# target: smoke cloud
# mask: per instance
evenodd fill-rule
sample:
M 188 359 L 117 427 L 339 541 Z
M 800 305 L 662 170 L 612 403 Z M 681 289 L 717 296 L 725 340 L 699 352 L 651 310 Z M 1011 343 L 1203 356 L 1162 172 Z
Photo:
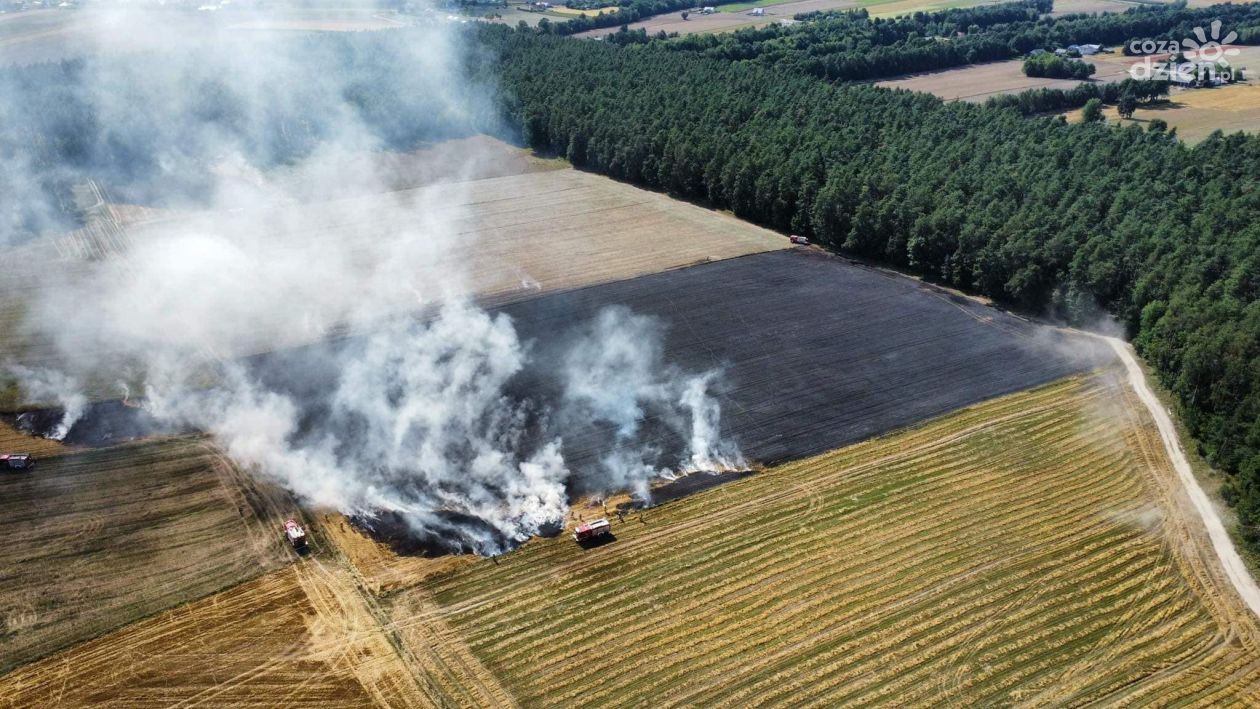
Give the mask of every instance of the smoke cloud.
M 346 156 L 422 147 L 447 138 L 495 129 L 493 89 L 468 68 L 474 52 L 456 25 L 435 24 L 402 32 L 346 37 L 228 36 L 218 30 L 188 52 L 93 59 L 80 66 L 38 69 L 60 75 L 64 104 L 92 117 L 74 160 L 21 146 L 22 128 L 4 129 L 0 143 L 22 159 L 4 162 L 3 184 L 24 186 L 30 204 L 4 212 L 0 244 L 42 244 L 67 226 L 66 196 L 92 192 L 111 202 L 69 210 L 88 222 L 118 202 L 160 211 L 125 230 L 111 217 L 117 244 L 31 269 L 52 284 L 26 305 L 23 336 L 52 344 L 44 367 L 16 361 L 8 367 L 28 401 L 56 403 L 66 414 L 52 434 L 64 437 L 87 406 L 86 390 L 124 398 L 137 383 L 147 414 L 172 429 L 209 431 L 234 461 L 284 485 L 305 503 L 367 518 L 385 511 L 403 520 L 420 537 L 439 540 L 449 548 L 494 554 L 561 524 L 575 495 L 629 490 L 648 499 L 652 480 L 682 472 L 743 466 L 737 447 L 722 437 L 718 371 L 689 372 L 665 359 L 666 323 L 614 306 L 544 344 L 521 340 L 510 318 L 480 309 L 464 254 L 477 245 L 450 193 L 469 186 L 388 194 L 390 180 L 370 170 L 337 171 Z M 47 93 L 21 80 L 0 81 L 0 111 L 30 98 L 47 107 Z M 338 220 L 344 210 L 373 209 L 375 227 L 358 233 Z M 381 94 L 372 80 L 389 73 L 390 94 Z M 468 153 L 467 168 L 494 156 Z M 378 194 L 368 202 L 336 196 Z M 301 174 L 300 185 L 276 176 Z
M 83 394 L 81 384 L 72 377 L 58 370 L 28 367 L 14 364 L 10 366 L 10 375 L 19 381 L 27 397 L 36 401 L 52 402 L 61 412 L 60 416 L 45 435 L 48 438 L 59 441 L 64 440 L 70 430 L 83 414 L 88 404 L 88 397 Z

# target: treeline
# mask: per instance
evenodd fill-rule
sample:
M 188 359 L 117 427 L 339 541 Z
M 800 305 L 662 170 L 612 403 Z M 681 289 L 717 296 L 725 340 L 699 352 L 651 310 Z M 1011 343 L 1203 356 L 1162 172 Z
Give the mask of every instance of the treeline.
M 1042 17 L 1050 8 L 1050 2 L 1041 1 L 922 13 L 895 19 L 872 18 L 865 10 L 803 15 L 808 21 L 788 26 L 776 25 L 721 34 L 696 34 L 669 40 L 667 48 L 729 60 L 749 60 L 834 81 L 872 79 L 1022 56 L 1033 50 L 1088 43 L 1126 45 L 1135 38 L 1175 34 L 1220 18 L 1227 28 L 1239 28 L 1242 43 L 1253 35 L 1241 30 L 1260 25 L 1260 5 L 1221 5 L 1193 10 L 1180 5 L 1138 7 L 1119 14 Z
M 1170 89 L 1170 83 L 1166 81 L 1126 79 L 1115 83 L 1082 83 L 1070 89 L 1041 88 L 1028 90 L 1017 94 L 1001 94 L 990 97 L 985 103 L 986 107 L 998 109 L 1004 108 L 1017 110 L 1021 115 L 1028 116 L 1080 108 L 1093 98 L 1109 104 L 1119 104 L 1123 98 L 1128 97 L 1138 104 L 1147 104 L 1167 96 Z
M 481 36 L 499 57 L 492 68 L 506 96 L 503 109 L 532 146 L 567 156 L 575 165 L 733 211 L 741 217 L 784 232 L 803 233 L 830 247 L 907 268 L 929 279 L 1087 326 L 1111 312 L 1131 334 L 1138 349 L 1180 401 L 1182 413 L 1208 459 L 1233 475 L 1225 493 L 1237 507 L 1248 542 L 1260 549 L 1260 189 L 1260 138 L 1217 135 L 1190 149 L 1164 131 L 1075 124 L 899 91 L 830 83 L 801 73 L 667 49 L 659 44 L 621 47 L 484 28 Z
M 552 22 L 544 17 L 535 31 L 543 34 L 568 35 L 595 29 L 623 26 L 656 15 L 692 9 L 697 6 L 696 0 L 620 0 L 618 12 L 595 15 L 580 16 L 564 22 Z M 711 6 L 739 1 L 737 0 L 717 0 L 704 3 Z
M 1023 64 L 1022 70 L 1025 75 L 1031 77 L 1086 80 L 1095 73 L 1096 67 L 1092 64 L 1076 59 L 1061 57 L 1049 52 L 1027 58 Z
M 866 10 L 800 15 L 804 22 L 788 26 L 778 24 L 720 34 L 695 34 L 671 40 L 669 48 L 729 60 L 752 60 L 832 80 L 859 80 L 1011 57 L 1011 51 L 1002 37 L 992 34 L 993 28 L 1034 23 L 1040 15 L 1052 9 L 1049 0 L 1038 0 L 941 11 L 897 18 L 872 18 Z

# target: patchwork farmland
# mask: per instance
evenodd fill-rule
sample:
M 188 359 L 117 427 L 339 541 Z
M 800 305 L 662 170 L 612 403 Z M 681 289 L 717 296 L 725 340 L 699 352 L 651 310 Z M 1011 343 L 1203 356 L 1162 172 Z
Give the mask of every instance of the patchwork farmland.
M 1260 694 L 1260 631 L 1204 554 L 1201 527 L 1171 477 L 1153 423 L 1114 369 L 992 400 L 896 434 L 783 465 L 653 509 L 631 511 L 616 526 L 616 542 L 585 551 L 566 538 L 536 540 L 498 560 L 408 559 L 394 585 L 377 598 L 356 579 L 372 544 L 323 517 L 318 538 L 346 546 L 352 570 L 324 550 L 299 564 L 141 621 L 0 676 L 0 706 L 117 704 L 159 707 L 191 699 L 206 707 L 267 703 L 279 693 L 301 706 L 561 706 L 578 699 L 617 707 L 648 691 L 659 705 L 852 704 L 925 705 L 964 698 L 1003 704 L 1049 700 L 1230 705 Z M 601 513 L 578 505 L 573 515 Z
M 611 705 L 786 705 L 1088 702 L 1239 704 L 1260 695 L 1260 629 L 1228 586 L 1170 470 L 1154 428 L 1103 346 L 903 276 L 848 262 L 721 214 L 580 172 L 523 161 L 506 173 L 413 187 L 399 192 L 275 206 L 251 214 L 120 214 L 111 226 L 18 247 L 57 277 L 76 278 L 101 263 L 125 262 L 134 244 L 192 224 L 230 230 L 251 220 L 268 224 L 267 249 L 317 249 L 335 239 L 363 243 L 406 228 L 418 210 L 449 210 L 471 249 L 459 265 L 480 301 L 509 317 L 545 364 L 552 340 L 609 304 L 662 319 L 667 360 L 687 370 L 721 369 L 724 426 L 760 471 L 647 510 L 618 511 L 575 500 L 570 521 L 613 516 L 615 541 L 586 551 L 563 536 L 534 540 L 499 558 L 400 556 L 326 509 L 307 516 L 314 550 L 300 558 L 284 547 L 276 530 L 297 508 L 288 496 L 230 465 L 205 438 L 183 437 L 91 450 L 69 449 L 0 428 L 5 446 L 27 444 L 44 458 L 36 475 L 0 477 L 1 597 L 6 602 L 0 706 L 562 706 L 578 701 Z M 271 351 L 291 343 L 266 324 L 249 323 L 244 351 Z M 50 352 L 12 327 L 0 340 L 10 354 L 38 363 Z M 28 292 L 11 283 L 6 317 L 17 323 Z M 520 386 L 554 388 L 544 369 L 527 372 Z
M 651 17 L 629 24 L 631 30 L 644 29 L 650 36 L 660 32 L 684 34 L 726 32 L 744 28 L 764 26 L 779 21 L 792 19 L 794 15 L 809 12 L 854 9 L 861 5 L 854 0 L 793 0 L 780 3 L 740 3 L 737 10 L 718 6 L 716 13 L 705 15 L 695 9 L 691 10 L 688 19 L 682 19 L 681 12 L 671 12 Z M 583 38 L 599 38 L 616 31 L 616 27 L 585 31 L 574 36 Z M 752 7 L 764 6 L 764 14 L 759 17 L 750 15 Z
M 1001 0 L 751 0 L 650 16 L 652 0 L 588 11 L 530 2 L 350 7 L 224 0 L 112 9 L 70 0 L 0 0 L 0 251 L 0 708 L 349 709 L 363 707 L 1260 707 L 1260 455 L 1253 415 L 1260 404 L 1260 199 L 1260 137 L 1189 146 L 1167 136 L 980 106 L 990 95 L 1079 82 L 1025 78 L 1017 61 L 955 66 L 1041 47 L 1235 29 L 1241 42 L 1258 39 L 1260 4 L 1189 11 L 1185 0 L 1049 0 L 975 9 Z M 1161 108 L 1179 133 L 1246 124 L 1257 102 L 1250 83 L 1143 106 L 1134 124 Z M 667 43 L 610 34 L 632 14 L 644 36 L 798 24 Z M 1094 55 L 1096 88 L 1127 77 L 1133 58 Z M 613 26 L 572 37 L 554 24 L 594 12 Z
M 53 8 L 45 9 L 34 8 L 8 14 L 0 13 L 0 65 L 19 65 L 70 59 L 101 52 L 127 52 L 159 50 L 197 41 L 209 32 L 217 31 L 243 38 L 263 32 L 363 31 L 396 28 L 407 21 L 388 11 L 361 7 L 331 8 L 309 7 L 271 10 L 261 19 L 250 16 L 236 16 L 231 13 L 187 13 L 157 10 L 151 13 L 135 8 L 121 7 Z M 167 32 L 160 35 L 126 30 L 127 26 L 142 26 L 148 23 L 160 23 Z M 110 32 L 99 32 L 102 26 L 110 28 Z
M 931 93 L 945 100 L 961 100 L 980 103 L 995 95 L 1019 93 L 1030 89 L 1045 88 L 1069 89 L 1081 82 L 1075 80 L 1028 77 L 1022 71 L 1023 59 L 1012 60 L 970 65 L 880 81 L 876 84 L 888 88 Z M 1087 61 L 1095 65 L 1097 70 L 1091 81 L 1110 83 L 1117 82 L 1129 77 L 1129 69 L 1137 61 L 1117 51 L 1088 57 Z
M 724 6 L 716 6 L 714 14 L 701 14 L 698 7 L 692 10 L 685 21 L 681 16 L 681 11 L 665 13 L 628 24 L 631 30 L 644 30 L 651 36 L 659 32 L 687 34 L 726 32 L 772 24 L 776 22 L 793 21 L 794 16 L 807 13 L 860 9 L 865 9 L 874 17 L 891 17 L 951 8 L 990 4 L 998 0 L 798 0 L 761 2 L 755 0 Z M 583 38 L 601 38 L 618 30 L 617 26 L 585 31 L 574 36 Z M 749 13 L 756 7 L 764 8 L 764 15 L 754 16 Z
M 0 475 L 0 569 L 1 671 L 169 607 L 245 581 L 281 565 L 288 558 L 273 531 L 289 510 L 271 510 L 282 495 L 246 478 L 202 440 L 177 440 L 42 457 L 34 473 Z M 48 448 L 22 441 L 21 447 L 40 451 Z M 14 434 L 4 435 L 5 445 L 17 444 Z
M 495 564 L 485 560 L 427 580 L 390 601 L 396 609 L 427 604 L 428 613 L 395 613 L 394 624 L 405 628 L 440 619 L 524 706 L 563 706 L 578 701 L 622 707 L 650 695 L 657 706 L 791 706 L 1067 703 L 1238 704 L 1260 695 L 1256 620 L 1242 612 L 1217 573 L 1197 551 L 1199 528 L 1167 474 L 1157 434 L 1130 390 L 1106 374 L 1074 379 L 980 405 L 903 433 L 797 462 L 642 513 L 633 513 L 616 529 L 617 541 L 590 553 L 564 539 L 535 541 Z

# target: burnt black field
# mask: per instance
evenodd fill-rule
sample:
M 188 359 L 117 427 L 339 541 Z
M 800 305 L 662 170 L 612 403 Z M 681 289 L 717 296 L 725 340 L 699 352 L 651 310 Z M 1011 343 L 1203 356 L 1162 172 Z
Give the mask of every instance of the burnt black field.
M 618 306 L 658 318 L 663 327 L 665 363 L 689 375 L 719 369 L 715 392 L 722 405 L 722 435 L 736 442 L 749 462 L 771 464 L 816 454 L 916 423 L 994 397 L 1030 388 L 1108 363 L 1111 351 L 1093 340 L 1038 325 L 912 279 L 860 266 L 808 248 L 752 255 L 568 292 L 550 294 L 494 309 L 510 317 L 530 352 L 529 364 L 510 381 L 505 400 L 525 413 L 519 448 L 526 452 L 560 437 L 573 496 L 602 488 L 600 467 L 616 436 L 611 426 L 557 415 L 562 389 L 559 361 L 578 333 L 605 307 Z M 362 341 L 351 337 L 248 359 L 258 380 L 304 404 L 305 429 L 319 435 L 335 425 L 347 447 L 357 445 L 353 429 L 327 420 L 328 389 L 337 381 L 339 367 Z M 93 404 L 65 439 L 76 445 L 104 445 L 148 435 L 178 433 L 157 423 L 142 410 L 112 401 Z M 683 463 L 687 440 L 650 408 L 633 445 L 652 454 L 651 464 L 676 470 Z M 53 412 L 32 412 L 14 423 L 39 432 L 60 420 Z
M 546 389 L 547 364 L 561 333 L 587 321 L 604 306 L 623 305 L 638 313 L 656 315 L 666 324 L 666 360 L 690 372 L 722 368 L 723 431 L 736 440 L 749 460 L 771 463 L 817 454 L 1005 394 L 1027 389 L 1106 364 L 1112 355 L 1093 340 L 1040 326 L 912 279 L 856 265 L 810 249 L 794 249 L 747 256 L 534 299 L 498 309 L 512 317 L 522 338 L 535 340 L 535 385 Z M 566 438 L 566 458 L 582 459 L 586 454 Z
M 912 279 L 861 266 L 809 249 L 793 249 L 746 256 L 567 292 L 550 294 L 494 309 L 509 316 L 532 353 L 529 366 L 512 381 L 510 395 L 545 416 L 561 387 L 554 374 L 560 354 L 572 341 L 572 335 L 606 306 L 623 306 L 659 318 L 664 326 L 665 361 L 689 374 L 718 368 L 723 435 L 736 441 L 749 461 L 771 464 L 816 454 L 906 426 L 994 397 L 1033 387 L 1110 362 L 1110 351 L 1093 340 L 1035 324 Z M 304 401 L 319 401 L 328 382 L 334 381 L 339 350 L 355 346 L 356 338 L 251 357 L 253 370 L 269 386 Z M 103 401 L 92 405 L 66 438 L 72 445 L 102 445 L 171 431 L 154 421 L 141 409 Z M 558 431 L 553 420 L 537 429 L 535 438 L 563 437 L 565 457 L 582 479 L 582 469 L 595 463 L 607 448 L 609 434 L 598 426 L 564 426 Z M 682 442 L 648 412 L 643 437 L 661 451 L 660 462 L 669 467 L 680 462 Z M 35 419 L 15 423 L 42 433 L 59 419 L 50 411 L 23 415 Z
M 771 464 L 820 453 L 910 425 L 990 398 L 1030 388 L 1111 362 L 1111 350 L 1092 339 L 1041 326 L 912 279 L 869 268 L 810 249 L 792 249 L 726 260 L 614 283 L 546 295 L 494 309 L 510 318 L 529 353 L 528 364 L 509 381 L 502 405 L 521 413 L 516 449 L 524 457 L 547 442 L 561 439 L 571 498 L 607 489 L 603 460 L 623 440 L 608 422 L 580 420 L 564 413 L 561 358 L 604 307 L 617 306 L 657 318 L 662 328 L 665 365 L 687 375 L 719 370 L 714 393 L 722 404 L 722 437 L 735 442 L 749 462 Z M 338 460 L 347 465 L 373 465 L 373 451 L 361 450 L 354 420 L 337 420 L 327 405 L 342 365 L 365 344 L 358 336 L 253 357 L 244 362 L 262 384 L 302 405 L 298 439 L 339 432 Z M 421 534 L 397 514 L 355 519 L 355 524 L 403 554 L 463 553 L 488 543 L 497 553 L 521 541 L 504 538 L 489 525 L 456 512 L 439 510 Z M 91 446 L 154 435 L 183 433 L 161 424 L 142 409 L 117 402 L 94 403 L 68 433 L 67 443 Z M 655 467 L 681 468 L 688 443 L 673 413 L 649 408 L 631 446 Z M 654 491 L 658 503 L 737 477 L 695 475 Z M 42 410 L 9 417 L 20 428 L 42 433 L 60 421 L 59 412 Z
M 572 497 L 605 488 L 600 462 L 617 443 L 613 426 L 561 415 L 562 359 L 580 333 L 607 307 L 618 306 L 657 318 L 663 326 L 664 362 L 688 375 L 720 370 L 715 393 L 722 405 L 722 434 L 737 444 L 748 462 L 770 464 L 818 454 L 998 396 L 1038 386 L 1110 362 L 1110 350 L 1091 339 L 1040 326 L 913 279 L 857 265 L 812 249 L 790 249 L 730 259 L 613 283 L 546 295 L 492 309 L 511 318 L 518 336 L 530 350 L 527 366 L 509 382 L 506 399 L 527 413 L 518 449 L 526 453 L 553 439 L 561 438 Z M 269 387 L 307 403 L 326 401 L 325 388 L 359 340 L 351 339 L 256 358 L 256 371 Z M 670 413 L 648 409 L 632 448 L 647 452 L 652 465 L 676 470 L 684 464 L 688 440 L 665 419 Z M 310 431 L 347 430 L 343 424 L 329 425 L 322 404 L 307 406 Z

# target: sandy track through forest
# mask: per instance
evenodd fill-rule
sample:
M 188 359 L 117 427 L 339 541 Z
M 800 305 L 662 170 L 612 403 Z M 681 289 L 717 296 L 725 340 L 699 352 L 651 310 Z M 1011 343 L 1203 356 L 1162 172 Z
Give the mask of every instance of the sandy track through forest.
M 1251 611 L 1260 617 L 1260 589 L 1237 550 L 1214 505 L 1197 481 L 1182 448 L 1174 425 L 1169 414 L 1152 392 L 1146 383 L 1144 375 L 1129 345 L 1118 338 L 1106 338 L 1123 363 L 1131 386 L 1148 410 L 1158 428 L 1164 449 L 1181 484 L 1205 528 L 1214 551 L 1226 576 Z

